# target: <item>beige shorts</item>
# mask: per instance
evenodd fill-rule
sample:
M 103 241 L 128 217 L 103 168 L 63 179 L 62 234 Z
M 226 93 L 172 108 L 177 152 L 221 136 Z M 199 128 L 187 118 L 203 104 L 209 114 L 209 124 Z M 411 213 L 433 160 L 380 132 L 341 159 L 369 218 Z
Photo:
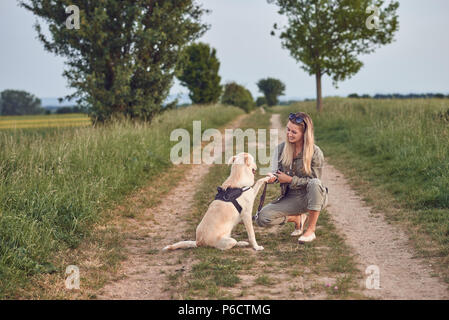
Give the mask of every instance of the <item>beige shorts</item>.
M 254 220 L 259 226 L 264 227 L 283 224 L 286 222 L 287 216 L 292 215 L 297 215 L 305 213 L 308 214 L 308 210 L 319 211 L 323 210 L 328 205 L 328 190 L 319 179 L 311 179 L 306 188 L 298 189 L 290 189 L 287 195 L 279 201 L 275 201 L 263 207 Z

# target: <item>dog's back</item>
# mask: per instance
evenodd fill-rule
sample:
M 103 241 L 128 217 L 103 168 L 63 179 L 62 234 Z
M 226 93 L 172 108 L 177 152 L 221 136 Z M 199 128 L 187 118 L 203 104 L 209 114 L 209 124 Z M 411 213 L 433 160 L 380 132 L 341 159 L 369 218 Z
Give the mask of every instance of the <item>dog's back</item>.
M 198 246 L 206 245 L 211 246 L 224 236 L 230 236 L 232 230 L 237 223 L 239 218 L 239 214 L 234 205 L 230 202 L 226 202 L 219 200 L 214 200 L 210 205 L 202 220 L 196 230 L 196 240 Z

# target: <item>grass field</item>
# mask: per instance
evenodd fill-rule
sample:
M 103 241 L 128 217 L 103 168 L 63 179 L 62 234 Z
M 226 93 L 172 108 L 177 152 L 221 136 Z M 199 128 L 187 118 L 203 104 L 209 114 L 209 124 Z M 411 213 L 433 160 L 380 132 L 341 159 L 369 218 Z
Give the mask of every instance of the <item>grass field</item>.
M 79 127 L 92 125 L 90 119 L 87 115 L 83 114 L 55 114 L 53 115 L 46 115 L 24 116 L 0 116 L 0 129 L 18 129 L 31 128 L 66 127 Z
M 89 233 L 93 224 L 102 219 L 101 214 L 105 209 L 115 207 L 126 195 L 142 186 L 150 178 L 164 169 L 172 166 L 169 155 L 171 147 L 177 142 L 170 142 L 170 132 L 176 128 L 183 128 L 192 131 L 192 120 L 202 119 L 202 131 L 209 127 L 215 128 L 228 122 L 243 112 L 239 108 L 217 105 L 215 106 L 193 106 L 186 109 L 168 111 L 154 118 L 151 124 L 135 124 L 124 122 L 117 122 L 105 127 L 20 129 L 12 130 L 0 130 L 0 201 L 0 298 L 13 298 L 17 288 L 27 284 L 31 276 L 44 273 L 58 272 L 64 274 L 55 258 L 58 252 L 63 252 L 77 247 Z
M 354 188 L 360 192 L 371 206 L 386 213 L 389 222 L 398 222 L 407 229 L 407 233 L 412 240 L 420 255 L 436 261 L 435 266 L 445 280 L 449 283 L 449 99 L 380 100 L 364 99 L 325 99 L 324 111 L 320 114 L 316 113 L 314 102 L 305 102 L 286 107 L 275 107 L 272 111 L 281 113 L 284 120 L 290 112 L 304 111 L 311 115 L 315 126 L 316 142 L 322 149 L 326 158 L 330 158 L 332 163 L 350 177 Z
M 243 112 L 239 109 L 220 106 L 194 107 L 169 111 L 155 118 L 151 125 L 137 125 L 118 123 L 102 128 L 53 127 L 0 130 L 0 292 L 0 298 L 17 298 L 16 289 L 28 283 L 31 276 L 56 272 L 63 274 L 62 264 L 55 262 L 56 253 L 69 251 L 76 247 L 88 236 L 93 224 L 101 218 L 102 212 L 121 203 L 125 195 L 137 190 L 156 173 L 172 165 L 168 160 L 171 146 L 169 135 L 174 128 L 185 128 L 191 132 L 193 120 L 202 119 L 202 129 L 221 126 Z M 323 150 L 325 158 L 342 171 L 370 206 L 385 213 L 388 221 L 404 227 L 420 255 L 429 259 L 445 280 L 449 282 L 449 99 L 399 100 L 340 99 L 333 98 L 324 100 L 324 112 L 317 114 L 314 102 L 304 102 L 289 106 L 270 108 L 265 116 L 257 112 L 242 127 L 267 128 L 271 112 L 281 113 L 282 120 L 287 118 L 289 112 L 304 111 L 311 115 L 315 125 L 316 143 Z M 258 233 L 265 249 L 260 255 L 264 259 L 256 259 L 244 249 L 232 249 L 226 257 L 220 252 L 203 248 L 194 251 L 196 262 L 187 279 L 174 274 L 168 275 L 170 284 L 184 298 L 238 298 L 251 292 L 244 280 L 250 275 L 257 275 L 253 281 L 262 300 L 276 279 L 272 275 L 281 270 L 289 275 L 293 285 L 286 288 L 288 295 L 320 293 L 329 298 L 355 298 L 357 275 L 350 252 L 334 229 L 327 212 L 323 210 L 319 220 L 318 241 L 305 246 L 299 256 L 297 246 L 289 235 L 293 227 L 287 223 L 280 232 L 266 235 Z M 198 192 L 195 202 L 196 214 L 192 217 L 190 235 L 194 235 L 194 229 L 215 191 L 216 184 L 227 176 L 229 168 L 225 165 L 213 167 Z M 327 289 L 317 279 L 321 277 L 332 278 L 340 290 Z M 245 229 L 240 225 L 235 231 L 237 240 L 247 240 Z M 313 285 L 307 288 L 294 285 L 300 278 Z M 267 202 L 278 193 L 274 188 L 269 188 Z M 169 188 L 162 178 L 159 189 Z M 273 272 L 265 275 L 264 270 Z

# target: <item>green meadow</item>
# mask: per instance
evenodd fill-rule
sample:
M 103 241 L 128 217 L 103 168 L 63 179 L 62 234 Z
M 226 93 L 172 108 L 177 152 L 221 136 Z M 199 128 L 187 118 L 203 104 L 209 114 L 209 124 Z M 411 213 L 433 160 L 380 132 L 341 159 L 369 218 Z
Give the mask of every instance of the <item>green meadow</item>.
M 37 128 L 49 128 L 74 127 L 89 126 L 91 122 L 88 116 L 84 114 L 53 114 L 51 115 L 42 115 L 20 116 L 0 116 L 0 130 L 9 129 Z
M 17 289 L 27 284 L 33 275 L 57 272 L 65 273 L 55 259 L 56 253 L 77 248 L 102 218 L 105 211 L 118 205 L 126 196 L 140 188 L 159 172 L 172 166 L 169 157 L 171 148 L 176 142 L 170 142 L 170 132 L 179 127 L 192 132 L 193 120 L 202 120 L 201 130 L 221 127 L 244 112 L 239 108 L 219 105 L 209 106 L 194 106 L 168 111 L 154 118 L 150 124 L 116 121 L 111 125 L 94 128 L 90 126 L 72 127 L 11 128 L 0 131 L 0 298 L 13 298 Z M 326 98 L 323 113 L 316 113 L 314 101 L 266 109 L 268 114 L 254 113 L 242 127 L 268 127 L 271 113 L 280 113 L 285 122 L 290 112 L 305 111 L 311 115 L 315 126 L 316 143 L 323 149 L 326 160 L 342 171 L 365 201 L 375 209 L 386 213 L 387 220 L 404 228 L 421 256 L 432 259 L 447 282 L 449 278 L 449 99 L 382 100 Z M 196 276 L 189 280 L 185 293 L 188 297 L 228 297 L 221 288 L 238 282 L 231 262 L 215 252 L 222 268 L 229 268 L 229 278 L 216 282 L 216 291 L 208 292 L 194 286 L 208 287 L 209 283 L 197 282 L 203 277 L 202 264 L 195 265 Z M 353 264 L 350 260 L 350 252 L 341 244 L 342 251 L 337 255 L 327 257 L 332 265 L 322 265 L 322 273 L 345 272 L 348 290 L 340 293 L 341 297 L 349 295 L 354 284 Z M 210 189 L 227 174 L 227 166 L 215 166 L 203 185 L 211 192 L 201 192 L 206 198 L 196 200 L 198 208 L 206 206 L 214 189 Z M 299 260 L 293 248 L 286 261 L 283 256 L 266 258 L 288 262 Z M 199 263 L 212 257 L 207 250 L 197 250 Z M 327 213 L 323 213 L 321 223 L 331 236 L 335 232 L 328 226 Z M 270 279 L 258 278 L 257 285 L 269 286 Z M 241 228 L 237 230 L 243 240 L 246 236 Z M 326 237 L 321 237 L 326 245 L 332 246 Z M 249 267 L 249 262 L 240 267 Z M 280 256 L 288 253 L 279 251 Z
M 128 194 L 137 189 L 162 170 L 171 167 L 170 156 L 170 149 L 176 142 L 170 142 L 170 132 L 177 128 L 184 128 L 192 132 L 192 120 L 202 119 L 202 130 L 219 127 L 243 113 L 240 108 L 218 105 L 209 106 L 192 106 L 187 109 L 170 110 L 154 118 L 150 124 L 135 124 L 124 121 L 117 121 L 110 125 L 101 127 L 18 129 L 0 131 L 0 298 L 14 297 L 14 290 L 26 283 L 30 276 L 41 273 L 62 272 L 65 270 L 54 270 L 57 263 L 53 260 L 55 253 L 72 248 L 76 248 L 89 233 L 93 225 L 100 220 L 105 209 L 113 207 Z
M 384 100 L 329 98 L 325 100 L 325 110 L 320 114 L 316 112 L 314 102 L 304 102 L 285 107 L 272 108 L 271 112 L 280 112 L 283 119 L 287 119 L 289 112 L 305 111 L 311 115 L 314 122 L 316 142 L 323 150 L 325 156 L 349 177 L 355 189 L 359 190 L 368 204 L 386 213 L 389 221 L 396 221 L 402 224 L 422 256 L 437 259 L 445 279 L 449 282 L 449 99 Z

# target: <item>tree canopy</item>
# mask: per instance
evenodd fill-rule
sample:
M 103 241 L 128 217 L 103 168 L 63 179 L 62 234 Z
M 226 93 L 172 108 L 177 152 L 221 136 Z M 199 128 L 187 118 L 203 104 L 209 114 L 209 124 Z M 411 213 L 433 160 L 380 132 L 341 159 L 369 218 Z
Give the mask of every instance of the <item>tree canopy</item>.
M 252 96 L 251 92 L 247 89 L 241 85 L 240 85 L 235 82 L 226 83 L 223 95 L 221 100 L 223 104 L 233 105 L 241 108 L 248 113 L 255 108 L 255 103 Z
M 25 91 L 17 90 L 5 90 L 0 93 L 0 115 L 23 115 L 42 114 L 45 110 L 41 106 L 41 100 L 30 93 Z
M 198 104 L 217 103 L 222 93 L 222 87 L 220 84 L 221 78 L 218 73 L 220 65 L 220 63 L 216 56 L 216 50 L 213 48 L 211 49 L 208 44 L 202 43 L 194 43 L 184 49 L 182 56 L 178 65 L 178 78 L 183 86 L 186 86 L 190 91 L 189 96 L 193 103 Z
M 396 1 L 392 1 L 385 7 L 384 0 L 267 0 L 268 2 L 277 4 L 279 8 L 279 14 L 288 16 L 288 27 L 279 27 L 275 23 L 272 35 L 279 29 L 283 47 L 289 50 L 292 57 L 302 64 L 302 68 L 309 74 L 315 76 L 317 91 L 317 108 L 320 112 L 322 108 L 322 100 L 321 77 L 326 74 L 331 77 L 336 87 L 338 82 L 349 78 L 358 72 L 363 64 L 356 56 L 374 52 L 376 48 L 392 42 L 395 33 L 398 29 L 398 17 L 395 12 L 400 4 Z M 367 21 L 373 15 L 366 11 L 371 6 L 379 7 L 378 28 L 367 28 Z
M 284 94 L 285 89 L 285 85 L 280 80 L 272 78 L 265 78 L 267 79 L 262 79 L 258 81 L 257 85 L 259 89 L 259 91 L 263 93 L 265 97 L 266 101 L 266 103 L 270 106 L 276 105 L 278 102 L 278 97 Z
M 69 16 L 65 10 L 71 1 L 61 0 L 30 0 L 20 1 L 21 5 L 48 23 L 50 37 L 48 38 L 39 23 L 35 25 L 38 35 L 46 50 L 67 58 L 67 68 L 63 74 L 68 80 L 69 86 L 75 89 L 75 93 L 66 98 L 76 97 L 81 105 L 87 107 L 94 122 L 105 122 L 115 113 L 123 114 L 128 117 L 149 120 L 160 111 L 172 85 L 176 65 L 181 51 L 188 43 L 197 39 L 209 28 L 199 21 L 205 10 L 193 0 L 106 0 L 102 1 L 92 0 L 77 1 L 80 21 L 79 29 L 67 27 L 66 20 Z

